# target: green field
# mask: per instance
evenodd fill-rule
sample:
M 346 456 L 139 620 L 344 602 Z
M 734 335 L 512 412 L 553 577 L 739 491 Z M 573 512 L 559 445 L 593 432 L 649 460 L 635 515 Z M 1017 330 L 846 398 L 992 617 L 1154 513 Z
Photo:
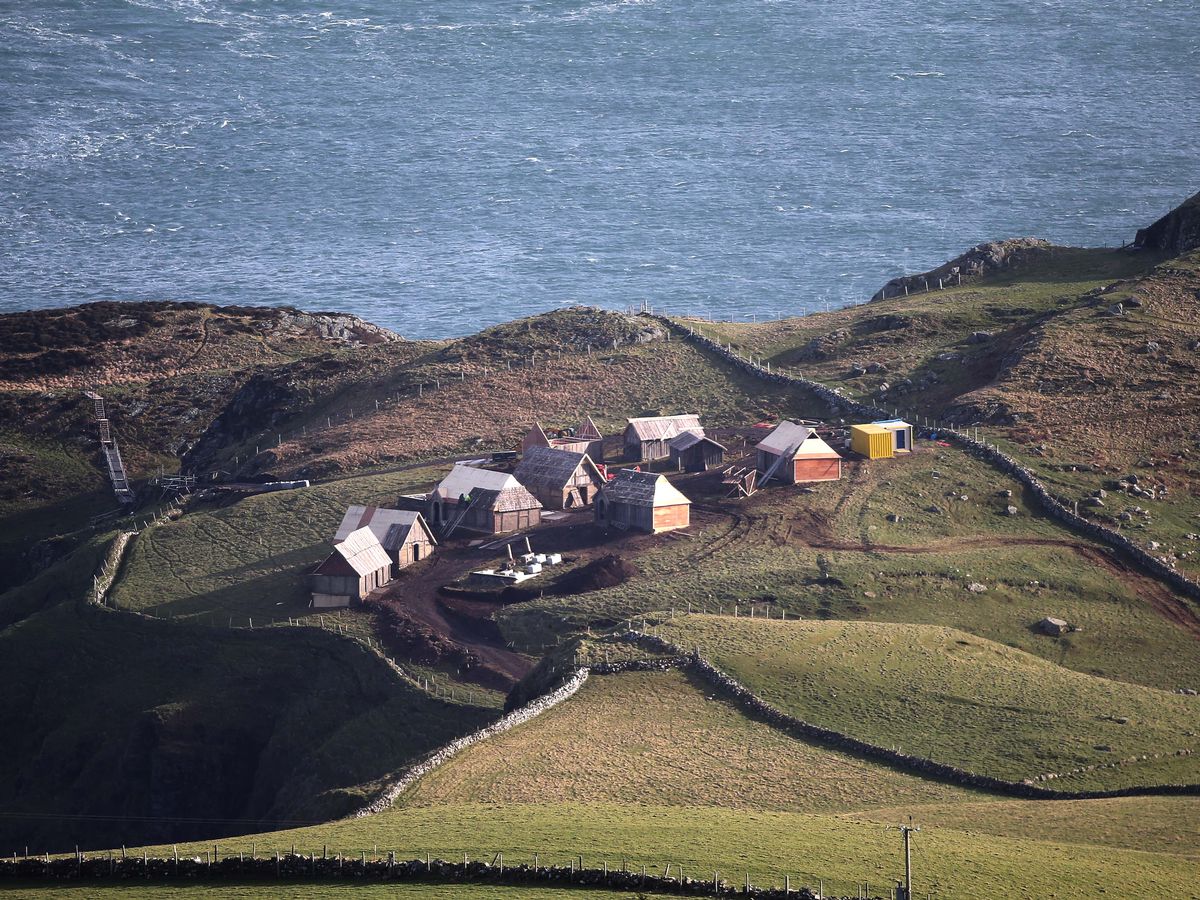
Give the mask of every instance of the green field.
M 1051 523 L 1023 501 L 1019 485 L 958 451 L 923 443 L 913 457 L 853 466 L 843 481 L 816 486 L 811 494 L 793 487 L 767 487 L 745 501 L 722 501 L 695 514 L 690 540 L 668 541 L 636 558 L 644 577 L 614 588 L 568 597 L 543 599 L 506 608 L 498 617 L 507 636 L 519 644 L 538 648 L 566 630 L 609 625 L 647 611 L 693 607 L 731 612 L 734 604 L 765 603 L 792 616 L 947 625 L 1025 651 L 1078 671 L 1172 690 L 1193 685 L 1200 662 L 1200 642 L 1155 609 L 1152 601 L 1182 602 L 1158 582 L 1124 566 L 1107 551 Z M 1031 627 L 1046 615 L 1059 616 L 1083 629 L 1057 640 L 1038 633 Z M 1019 507 L 1017 517 L 1002 514 L 1009 502 Z M 985 592 L 971 592 L 970 584 L 983 584 Z
M 803 720 L 874 743 L 1001 778 L 1016 781 L 1163 751 L 1200 750 L 1200 698 L 1084 675 L 1014 649 L 951 628 L 858 622 L 787 621 L 692 615 L 667 620 L 658 633 L 684 647 L 701 647 L 704 656 L 771 704 Z M 1056 778 L 1045 786 L 1062 790 L 1107 789 L 1175 782 L 1200 783 L 1200 755 L 1170 756 Z

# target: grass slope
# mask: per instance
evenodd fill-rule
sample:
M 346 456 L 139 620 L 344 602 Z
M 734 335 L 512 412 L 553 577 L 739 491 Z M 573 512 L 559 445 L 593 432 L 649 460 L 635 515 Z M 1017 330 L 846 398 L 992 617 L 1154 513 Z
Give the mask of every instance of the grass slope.
M 435 481 L 443 471 L 435 467 L 334 481 L 306 489 L 248 497 L 229 507 L 200 509 L 176 521 L 149 529 L 137 538 L 112 599 L 119 607 L 147 611 L 174 618 L 203 617 L 225 624 L 229 616 L 243 626 L 250 617 L 264 624 L 272 618 L 308 616 L 305 571 L 330 553 L 332 538 L 348 504 L 393 504 L 398 494 Z
M 317 629 L 220 630 L 152 620 L 67 602 L 42 611 L 0 632 L 0 683 L 22 687 L 0 693 L 0 756 L 8 761 L 0 787 L 2 845 L 89 846 L 121 833 L 126 844 L 172 834 L 230 833 L 263 827 L 264 821 L 310 821 L 345 813 L 364 802 L 372 784 L 426 751 L 487 721 L 492 711 L 437 700 L 398 679 L 382 662 L 358 646 Z M 119 825 L 87 816 L 118 816 Z
M 841 811 L 902 802 L 964 801 L 980 795 L 909 776 L 846 755 L 817 748 L 792 739 L 762 723 L 751 721 L 725 702 L 707 698 L 702 688 L 678 672 L 593 676 L 575 698 L 522 727 L 469 750 L 424 778 L 403 799 L 404 806 L 486 802 L 499 805 L 535 803 L 550 795 L 561 801 L 721 807 L 744 810 Z
M 906 751 L 1013 781 L 1161 752 L 1200 748 L 1200 699 L 1077 673 L 1017 650 L 949 628 L 860 622 L 770 621 L 691 615 L 667 621 L 660 633 L 686 647 L 701 646 L 706 657 L 772 704 L 800 718 L 883 746 L 899 746 Z M 1200 756 L 1170 756 L 1056 778 L 1046 786 L 1065 789 L 1106 789 L 1179 781 L 1200 783 Z
M 1200 642 L 1157 610 L 1156 604 L 1185 603 L 1156 581 L 1126 568 L 1108 552 L 1053 524 L 1025 501 L 1019 485 L 957 451 L 921 441 L 920 452 L 903 459 L 850 464 L 845 479 L 806 490 L 770 485 L 745 502 L 704 499 L 703 480 L 681 480 L 681 488 L 706 502 L 694 509 L 690 540 L 667 541 L 636 560 L 644 577 L 618 587 L 565 598 L 549 598 L 506 608 L 498 617 L 509 639 L 536 648 L 566 627 L 604 626 L 648 610 L 683 609 L 690 603 L 730 612 L 735 602 L 761 601 L 806 618 L 869 620 L 947 625 L 1018 648 L 1079 671 L 1170 689 L 1194 686 L 1200 661 Z M 1060 616 L 1084 629 L 1058 640 L 1039 635 L 1030 627 L 1047 614 Z M 988 588 L 983 594 L 967 590 L 975 582 Z M 1010 503 L 1019 508 L 1016 517 L 1004 513 Z
M 460 897 L 470 900 L 515 900 L 532 897 L 544 900 L 629 900 L 629 893 L 586 889 L 571 889 L 540 885 L 529 888 L 522 887 L 463 884 L 408 884 L 404 883 L 378 884 L 263 883 L 229 884 L 219 882 L 208 884 L 167 884 L 156 882 L 151 884 L 126 883 L 120 884 L 101 883 L 40 885 L 31 884 L 3 891 L 8 898 L 71 898 L 106 898 L 110 897 L 185 900 L 214 898 L 218 900 L 244 900 L 248 898 L 278 898 L 282 900 L 299 900 L 352 897 L 379 900 L 415 898 L 422 900 L 455 900 Z
M 464 852 L 476 859 L 503 850 L 507 861 L 530 861 L 536 851 L 542 864 L 564 864 L 580 853 L 586 865 L 623 863 L 661 870 L 667 862 L 684 866 L 688 875 L 711 877 L 713 871 L 736 884 L 748 873 L 757 884 L 782 885 L 784 873 L 791 875 L 793 888 L 822 881 L 828 894 L 853 896 L 863 880 L 885 889 L 904 874 L 898 833 L 864 818 L 780 812 L 731 812 L 721 808 L 656 806 L 650 797 L 642 805 L 560 803 L 549 800 L 527 805 L 462 804 L 400 809 L 372 817 L 253 838 L 259 850 L 295 845 L 309 852 L 324 845 L 349 851 L 395 849 L 400 856 L 423 857 L 426 852 L 458 860 Z M 991 897 L 1001 884 L 1007 897 L 1081 900 L 1109 892 L 1121 896 L 1186 897 L 1194 880 L 1195 858 L 1167 853 L 1126 850 L 1068 842 L 969 833 L 950 828 L 929 827 L 914 840 L 913 859 L 917 890 L 944 898 Z M 226 842 L 228 850 L 249 849 L 249 837 Z M 1103 810 L 1097 810 L 1095 819 L 1080 824 L 1082 829 L 1102 825 Z M 204 851 L 200 844 L 187 847 L 187 852 Z

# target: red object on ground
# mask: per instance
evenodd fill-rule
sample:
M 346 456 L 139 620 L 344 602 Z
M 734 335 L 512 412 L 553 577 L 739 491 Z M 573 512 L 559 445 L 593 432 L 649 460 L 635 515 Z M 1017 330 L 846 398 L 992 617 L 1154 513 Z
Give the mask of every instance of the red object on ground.
M 952 445 L 948 442 L 940 440 L 934 442 L 939 446 L 945 447 L 949 447 Z
M 774 428 L 777 423 L 763 421 L 765 422 L 756 423 L 751 427 L 758 428 Z

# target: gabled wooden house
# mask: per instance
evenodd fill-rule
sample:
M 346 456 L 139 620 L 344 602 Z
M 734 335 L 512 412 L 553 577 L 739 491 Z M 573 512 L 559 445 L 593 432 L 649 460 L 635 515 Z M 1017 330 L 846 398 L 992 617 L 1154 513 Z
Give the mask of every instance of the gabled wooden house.
M 392 561 L 369 527 L 363 527 L 349 533 L 345 539 L 335 544 L 332 553 L 313 572 L 310 578 L 312 594 L 311 606 L 318 608 L 344 607 L 360 603 L 373 591 L 391 581 Z
M 703 432 L 699 416 L 691 414 L 629 418 L 624 434 L 624 458 L 628 461 L 648 461 L 666 458 L 670 455 L 669 441 L 682 433 L 689 431 Z
M 584 453 L 544 447 L 530 447 L 513 472 L 514 477 L 548 509 L 572 509 L 590 505 L 606 480 L 594 462 Z
M 413 510 L 402 510 L 356 505 L 349 507 L 334 537 L 335 543 L 344 539 L 352 532 L 362 527 L 368 527 L 389 555 L 397 571 L 431 555 L 438 544 L 430 527 L 421 513 Z
M 429 521 L 449 533 L 458 528 L 492 534 L 507 533 L 537 526 L 541 520 L 542 504 L 511 474 L 457 463 L 429 497 Z
M 798 483 L 839 480 L 842 473 L 842 457 L 809 427 L 785 420 L 779 423 L 756 447 L 756 468 L 761 474 L 758 484 L 763 484 L 767 475 L 784 483 Z
M 631 529 L 652 533 L 687 527 L 690 523 L 690 500 L 671 484 L 665 475 L 624 469 L 617 471 L 614 478 L 605 485 L 594 505 L 596 524 L 624 529 Z
M 671 461 L 680 470 L 690 472 L 702 472 L 723 465 L 726 448 L 718 442 L 708 437 L 702 432 L 686 431 L 669 440 L 669 453 Z

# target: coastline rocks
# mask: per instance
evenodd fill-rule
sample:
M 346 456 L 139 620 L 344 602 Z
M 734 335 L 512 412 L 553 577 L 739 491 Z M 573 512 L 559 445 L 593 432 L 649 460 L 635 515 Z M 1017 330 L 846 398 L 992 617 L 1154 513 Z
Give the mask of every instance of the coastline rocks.
M 1016 238 L 977 245 L 958 257 L 928 272 L 898 277 L 889 281 L 872 297 L 873 301 L 926 290 L 937 290 L 939 278 L 945 287 L 956 285 L 961 281 L 968 281 L 994 273 L 1015 268 L 1046 257 L 1054 252 L 1054 245 L 1047 241 L 1035 238 Z

